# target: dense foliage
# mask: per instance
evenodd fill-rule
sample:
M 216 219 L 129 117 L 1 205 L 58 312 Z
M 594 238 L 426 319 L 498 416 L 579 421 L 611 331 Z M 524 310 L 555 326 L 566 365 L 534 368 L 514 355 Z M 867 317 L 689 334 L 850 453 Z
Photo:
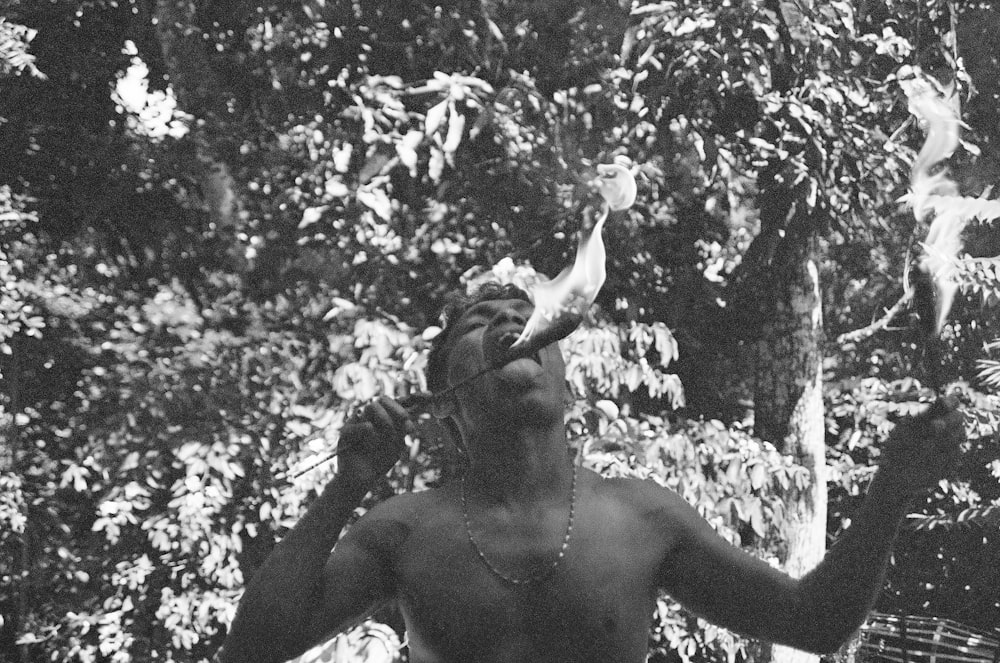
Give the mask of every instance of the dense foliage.
M 925 232 L 899 204 L 922 135 L 893 76 L 902 64 L 918 64 L 944 84 L 955 83 L 964 108 L 965 142 L 949 164 L 963 196 L 988 196 L 998 173 L 998 46 L 980 36 L 1000 27 L 989 3 L 837 2 L 592 2 L 315 2 L 263 4 L 213 1 L 57 0 L 7 3 L 0 29 L 0 456 L 0 659 L 14 661 L 204 661 L 218 648 L 245 581 L 334 471 L 325 458 L 350 408 L 382 392 L 401 396 L 423 388 L 426 351 L 444 294 L 488 274 L 514 280 L 555 273 L 568 263 L 591 201 L 582 181 L 593 165 L 623 154 L 633 161 L 640 183 L 639 203 L 606 226 L 609 280 L 584 327 L 564 343 L 575 401 L 567 414 L 572 443 L 585 464 L 606 474 L 647 476 L 679 491 L 729 539 L 779 564 L 785 560 L 784 511 L 806 488 L 808 474 L 762 426 L 743 353 L 766 332 L 771 266 L 800 243 L 815 242 L 823 290 L 831 538 L 850 520 L 893 422 L 929 401 L 927 357 L 907 309 L 868 332 L 854 335 L 904 296 L 904 267 Z M 939 615 L 993 627 L 1000 607 L 996 581 L 982 570 L 998 568 L 997 364 L 982 348 L 997 337 L 996 238 L 986 222 L 971 226 L 959 272 L 967 287 L 943 336 L 943 377 L 967 408 L 971 440 L 958 474 L 919 504 L 900 542 L 882 609 Z M 650 638 L 653 660 L 737 660 L 754 652 L 751 643 L 697 620 L 663 597 Z M 432 420 L 422 419 L 409 453 L 371 500 L 445 481 L 457 469 Z M 382 626 L 367 626 L 329 648 L 392 657 L 373 643 L 398 638 Z

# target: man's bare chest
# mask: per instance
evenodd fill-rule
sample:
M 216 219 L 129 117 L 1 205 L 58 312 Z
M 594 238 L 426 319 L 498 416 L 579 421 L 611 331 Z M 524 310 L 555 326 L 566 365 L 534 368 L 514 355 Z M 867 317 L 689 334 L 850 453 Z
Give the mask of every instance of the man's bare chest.
M 659 547 L 626 517 L 615 518 L 592 505 L 581 506 L 567 542 L 563 523 L 553 515 L 549 522 L 485 522 L 467 527 L 462 513 L 441 513 L 425 527 L 414 528 L 395 565 L 399 603 L 406 619 L 412 651 L 437 652 L 423 660 L 517 660 L 506 655 L 516 653 L 523 660 L 608 660 L 612 653 L 617 661 L 625 651 L 644 652 L 649 621 L 652 614 Z

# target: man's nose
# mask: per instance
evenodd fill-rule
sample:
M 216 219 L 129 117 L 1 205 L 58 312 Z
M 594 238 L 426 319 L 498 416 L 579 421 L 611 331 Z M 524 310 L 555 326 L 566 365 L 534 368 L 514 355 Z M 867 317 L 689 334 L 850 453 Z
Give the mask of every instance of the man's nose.
M 518 324 L 522 326 L 526 324 L 528 318 L 523 312 L 515 308 L 505 308 L 498 311 L 494 317 L 492 323 L 495 327 L 503 324 L 514 323 Z

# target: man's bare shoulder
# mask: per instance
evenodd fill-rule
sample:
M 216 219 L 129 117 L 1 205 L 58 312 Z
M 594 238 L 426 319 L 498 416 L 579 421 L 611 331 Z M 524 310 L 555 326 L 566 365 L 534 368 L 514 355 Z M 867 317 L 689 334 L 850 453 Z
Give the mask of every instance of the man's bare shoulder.
M 443 527 L 434 521 L 442 520 L 447 506 L 446 489 L 432 489 L 415 493 L 400 493 L 376 504 L 349 526 L 337 545 L 341 551 L 354 550 L 379 560 L 388 567 L 399 553 L 407 547 L 416 533 L 422 532 L 418 538 L 424 539 L 427 528 Z
M 404 492 L 398 493 L 380 502 L 371 509 L 369 513 L 377 514 L 381 517 L 405 517 L 413 515 L 422 515 L 423 512 L 440 508 L 446 504 L 454 501 L 457 494 L 454 485 L 447 484 L 442 486 L 411 492 Z
M 636 506 L 669 506 L 675 504 L 686 504 L 682 497 L 673 490 L 651 479 L 644 479 L 636 477 L 605 477 L 596 473 L 590 472 L 596 479 L 595 483 L 596 489 L 601 494 L 609 498 L 620 499 Z
M 696 510 L 681 496 L 675 491 L 652 480 L 633 477 L 602 477 L 596 474 L 595 493 L 603 499 L 616 502 L 648 524 L 675 530 L 680 526 L 691 523 L 693 519 L 701 519 Z
M 450 485 L 416 492 L 406 492 L 400 493 L 380 502 L 367 511 L 361 518 L 352 525 L 350 529 L 381 528 L 386 523 L 395 523 L 409 528 L 419 524 L 423 525 L 440 515 L 454 508 L 457 503 L 454 490 Z

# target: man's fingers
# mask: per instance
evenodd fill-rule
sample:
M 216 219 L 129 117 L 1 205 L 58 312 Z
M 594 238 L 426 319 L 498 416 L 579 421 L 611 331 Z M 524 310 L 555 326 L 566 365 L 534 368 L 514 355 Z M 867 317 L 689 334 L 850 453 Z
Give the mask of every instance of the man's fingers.
M 377 448 L 389 442 L 396 452 L 401 452 L 405 446 L 404 437 L 406 432 L 410 429 L 412 424 L 406 411 L 400 405 L 390 398 L 383 396 L 367 405 L 363 412 L 364 418 L 372 424 L 372 430 L 376 439 L 373 443 L 374 448 L 370 449 L 369 453 L 377 452 Z
M 412 422 L 408 411 L 398 402 L 386 396 L 381 396 L 378 401 L 386 411 L 394 420 L 399 427 L 404 429 L 408 429 Z
M 366 406 L 365 411 L 365 418 L 374 423 L 383 435 L 391 436 L 396 428 L 395 422 L 383 406 L 377 401 Z
M 413 423 L 406 409 L 394 400 L 383 395 L 373 404 L 381 422 L 385 427 L 386 435 L 394 442 L 396 446 L 402 448 L 404 435 L 412 431 Z

